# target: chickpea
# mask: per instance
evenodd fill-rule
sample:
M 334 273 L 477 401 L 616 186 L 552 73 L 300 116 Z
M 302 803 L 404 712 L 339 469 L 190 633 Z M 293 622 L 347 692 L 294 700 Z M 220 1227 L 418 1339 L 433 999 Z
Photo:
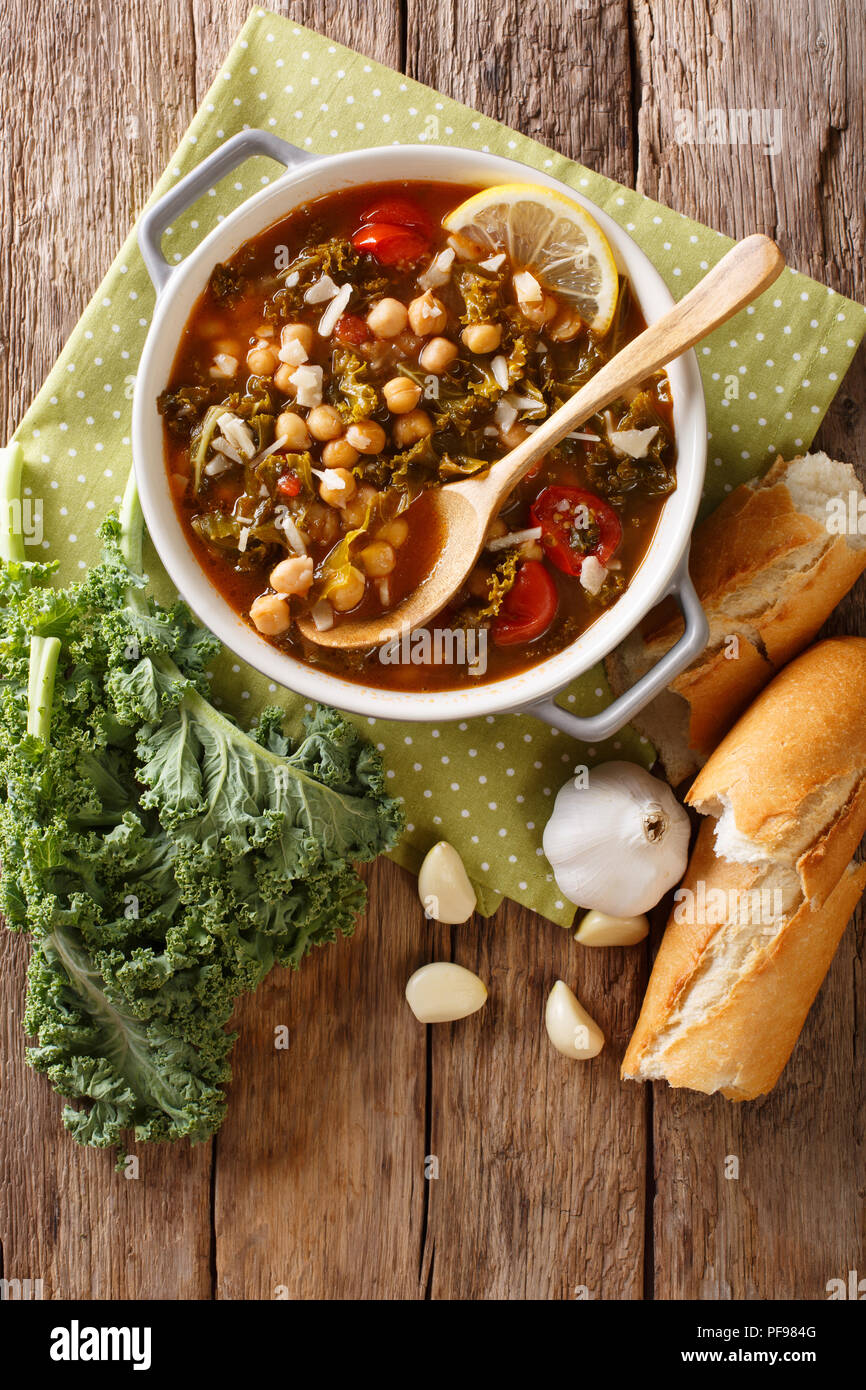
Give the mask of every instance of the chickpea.
M 375 536 L 377 540 L 388 542 L 394 548 L 400 548 L 408 538 L 409 530 L 408 522 L 404 519 L 399 517 L 392 520 L 379 529 Z
M 276 386 L 282 393 L 292 396 L 296 394 L 296 387 L 291 378 L 297 369 L 294 365 L 284 363 L 279 366 L 274 375 L 274 382 Z
M 578 336 L 584 326 L 584 322 L 577 311 L 563 304 L 559 309 L 548 330 L 548 336 L 555 341 L 571 341 Z
M 241 356 L 242 348 L 240 342 L 236 339 L 223 337 L 214 344 L 214 348 L 215 352 L 237 357 Z
M 281 331 L 281 347 L 285 348 L 290 341 L 295 340 L 300 342 L 305 351 L 309 354 L 312 348 L 314 335 L 311 327 L 305 324 L 285 324 Z
M 312 556 L 293 556 L 279 562 L 271 572 L 269 579 L 270 586 L 281 594 L 288 596 L 294 595 L 305 596 L 312 585 L 314 568 Z
M 373 578 L 383 578 L 392 572 L 396 563 L 396 557 L 395 552 L 391 545 L 381 540 L 375 540 L 364 548 L 360 553 L 359 558 L 368 577 Z
M 509 429 L 500 433 L 501 440 L 508 450 L 514 449 L 528 437 L 530 433 L 523 424 L 519 422 L 515 422 Z
M 326 443 L 322 450 L 322 461 L 326 467 L 349 469 L 356 463 L 359 456 L 357 450 L 344 439 L 335 439 Z
M 402 448 L 410 445 L 432 434 L 433 430 L 433 424 L 427 412 L 422 409 L 414 409 L 396 419 L 393 428 L 393 436 L 395 444 Z
M 337 539 L 340 529 L 340 520 L 336 511 L 323 503 L 318 501 L 312 503 L 307 507 L 304 520 L 304 529 L 312 541 L 318 544 L 330 544 Z
M 311 410 L 306 420 L 307 428 L 314 439 L 321 441 L 328 441 L 336 439 L 343 434 L 343 420 L 336 408 L 329 405 L 320 405 Z
M 278 594 L 264 594 L 254 600 L 250 608 L 250 617 L 258 631 L 263 634 L 272 636 L 279 635 L 287 631 L 291 623 L 289 605 L 285 596 Z
M 518 548 L 518 552 L 523 560 L 542 560 L 544 556 L 543 548 L 537 540 L 524 541 Z
M 321 481 L 319 488 L 319 495 L 322 501 L 332 507 L 341 508 L 350 502 L 356 491 L 357 485 L 354 476 L 344 468 L 332 469 L 333 477 Z
M 423 337 L 441 334 L 447 323 L 447 311 L 441 301 L 433 295 L 432 291 L 428 290 L 422 295 L 412 300 L 408 310 L 409 324 L 416 335 Z
M 263 376 L 271 376 L 279 365 L 277 355 L 273 348 L 264 341 L 259 341 L 247 354 L 246 361 L 248 368 L 253 374 Z
M 545 293 L 540 301 L 527 302 L 527 301 L 519 302 L 519 308 L 524 318 L 534 327 L 541 328 L 547 323 L 554 318 L 558 311 L 557 301 L 550 295 Z
M 354 566 L 348 566 L 344 577 L 328 591 L 328 598 L 336 611 L 341 612 L 346 612 L 358 605 L 363 597 L 366 589 L 366 582 L 363 574 Z
M 277 440 L 285 437 L 286 442 L 284 446 L 288 451 L 300 451 L 305 450 L 309 447 L 311 440 L 305 421 L 300 415 L 292 411 L 284 411 L 278 416 L 275 427 Z
M 422 393 L 422 388 L 408 377 L 398 376 L 385 383 L 383 387 L 383 395 L 388 409 L 394 414 L 406 414 L 417 405 Z
M 369 454 L 374 455 L 380 453 L 384 447 L 386 440 L 385 430 L 377 423 L 368 419 L 364 419 L 349 426 L 345 434 L 346 441 L 361 454 Z
M 378 301 L 370 310 L 367 316 L 367 325 L 376 336 L 383 339 L 395 338 L 406 329 L 409 319 L 409 314 L 405 306 L 401 301 L 389 297 Z
M 483 323 L 470 325 L 464 329 L 461 335 L 462 341 L 469 351 L 476 353 L 488 353 L 494 351 L 501 344 L 502 330 L 498 324 Z
M 363 484 L 357 488 L 356 494 L 349 503 L 342 511 L 342 520 L 344 528 L 352 529 L 363 524 L 366 518 L 367 510 L 370 504 L 377 494 L 377 489 L 370 484 Z
M 457 346 L 450 339 L 443 337 L 433 337 L 429 341 L 422 350 L 419 357 L 419 365 L 423 371 L 438 375 L 445 372 L 457 357 L 458 353 Z

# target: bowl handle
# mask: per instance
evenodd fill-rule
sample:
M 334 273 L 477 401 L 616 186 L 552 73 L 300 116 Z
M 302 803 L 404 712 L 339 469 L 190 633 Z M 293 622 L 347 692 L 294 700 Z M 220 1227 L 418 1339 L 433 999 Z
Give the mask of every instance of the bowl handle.
M 709 627 L 688 572 L 688 559 L 686 555 L 668 592 L 675 597 L 685 620 L 685 633 L 667 653 L 627 691 L 597 715 L 586 717 L 575 716 L 562 709 L 551 699 L 526 706 L 525 712 L 533 714 L 550 725 L 584 742 L 593 744 L 612 736 L 653 699 L 705 649 L 709 635 Z
M 176 217 L 190 206 L 219 180 L 250 157 L 266 156 L 289 168 L 314 157 L 310 153 L 294 146 L 271 133 L 256 128 L 239 133 L 225 142 L 142 215 L 137 234 L 138 241 L 147 269 L 158 295 L 162 291 L 175 267 L 165 260 L 161 248 L 162 235 Z

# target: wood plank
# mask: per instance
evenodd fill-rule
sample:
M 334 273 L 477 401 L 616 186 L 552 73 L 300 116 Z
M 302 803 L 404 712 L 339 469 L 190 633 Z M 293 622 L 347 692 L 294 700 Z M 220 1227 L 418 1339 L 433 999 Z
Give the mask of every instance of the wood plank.
M 6 97 L 1 110 L 4 176 L 0 181 L 0 317 L 4 342 L 0 372 L 0 407 L 8 433 L 26 408 L 115 253 L 195 107 L 190 55 L 192 32 L 185 6 L 158 8 L 139 0 L 122 7 L 45 2 L 36 14 L 19 0 L 9 0 L 4 15 L 8 33 L 17 35 L 0 53 Z M 79 1149 L 60 1126 L 60 1103 L 46 1080 L 26 1068 L 21 1028 L 27 949 L 25 940 L 0 931 L 0 1013 L 3 1029 L 3 1103 L 0 1109 L 0 1247 L 5 1278 L 42 1278 L 46 1297 L 202 1298 L 210 1294 L 210 1149 L 154 1146 L 141 1153 L 138 1181 L 115 1174 L 113 1154 Z
M 438 1299 L 507 1299 L 636 1298 L 642 1294 L 647 1097 L 637 1088 L 618 1083 L 618 1063 L 643 990 L 643 969 L 639 953 L 589 951 L 576 945 L 569 933 L 508 902 L 491 921 L 432 932 L 430 942 L 416 942 L 416 966 L 428 958 L 453 959 L 482 975 L 491 999 L 479 1016 L 430 1030 L 430 1153 L 438 1159 L 440 1177 L 430 1183 L 422 1279 L 426 1296 Z M 409 0 L 407 46 L 408 73 L 618 179 L 632 180 L 628 29 L 626 4 L 575 6 L 563 0 L 537 7 L 485 0 L 441 8 L 437 25 L 430 25 L 428 7 Z M 542 1022 L 546 995 L 558 977 L 567 980 L 603 1027 L 609 1042 L 600 1060 L 587 1067 L 565 1060 L 550 1047 Z M 454 54 L 479 55 L 477 61 L 454 63 Z
M 423 1205 L 425 1039 L 404 1002 L 403 991 L 423 919 L 411 877 L 385 860 L 371 870 L 370 910 L 354 938 L 308 958 L 295 978 L 280 970 L 238 1009 L 239 1034 L 228 1118 L 216 1142 L 215 1210 L 217 1297 L 410 1298 L 417 1293 Z M 396 0 L 353 0 L 337 7 L 324 2 L 271 5 L 293 19 L 393 67 L 401 66 L 400 6 Z M 249 7 L 239 4 L 194 5 L 199 98 L 203 93 Z M 274 1028 L 284 1021 L 290 1030 L 288 1051 L 274 1049 Z
M 228 1117 L 216 1141 L 217 1172 L 215 1195 L 217 1296 L 226 1298 L 357 1299 L 406 1299 L 416 1297 L 422 1232 L 424 1173 L 425 1037 L 405 1003 L 404 990 L 423 931 L 423 916 L 411 876 L 381 860 L 370 871 L 370 910 L 353 939 L 335 944 L 307 959 L 295 976 L 278 969 L 238 1011 L 239 1034 Z M 275 1028 L 288 1027 L 288 1049 L 275 1048 Z
M 471 0 L 438 6 L 435 25 L 430 23 L 430 7 L 426 0 L 408 0 L 406 71 L 419 80 L 605 174 L 631 186 L 635 180 L 631 114 L 631 65 L 627 0 L 544 0 L 539 5 L 512 0 Z
M 861 300 L 866 296 L 862 251 L 866 231 L 862 194 L 863 136 L 862 76 L 858 66 L 866 35 L 863 9 L 834 2 L 788 7 L 783 21 L 766 5 L 644 0 L 635 7 L 635 46 L 641 84 L 639 189 L 734 236 L 761 229 L 777 237 L 792 265 Z M 861 1256 L 864 1227 L 862 1180 L 864 1156 L 863 1114 L 864 1040 L 856 1019 L 864 981 L 853 929 L 849 928 L 791 1062 L 773 1094 L 762 1101 L 739 1106 L 657 1086 L 654 1103 L 656 1298 L 822 1298 L 828 1278 L 846 1275 Z M 706 107 L 763 108 L 780 113 L 781 148 L 774 159 L 752 146 L 676 144 L 676 108 L 697 112 L 698 101 Z M 862 412 L 866 375 L 861 351 L 821 431 L 817 445 L 853 462 L 862 457 Z M 841 605 L 827 629 L 836 632 L 865 631 L 863 586 Z M 739 1179 L 725 1178 L 726 1156 L 739 1159 Z

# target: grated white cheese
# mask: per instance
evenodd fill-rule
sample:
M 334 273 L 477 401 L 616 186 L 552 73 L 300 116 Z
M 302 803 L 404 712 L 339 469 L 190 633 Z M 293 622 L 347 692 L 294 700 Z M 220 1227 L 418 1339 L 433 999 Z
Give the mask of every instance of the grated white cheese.
M 246 549 L 248 539 L 250 532 L 250 528 L 246 526 L 241 528 L 239 535 L 238 546 L 239 553 L 244 553 Z
M 330 490 L 338 492 L 344 490 L 347 486 L 346 481 L 337 470 L 330 468 L 326 468 L 322 470 L 315 468 L 311 468 L 311 472 L 320 479 L 323 485 Z
M 322 303 L 334 297 L 338 292 L 338 287 L 329 275 L 323 274 L 318 281 L 314 282 L 304 294 L 304 302 L 311 304 Z
M 348 304 L 352 293 L 352 285 L 344 284 L 332 300 L 323 314 L 318 326 L 318 335 L 325 338 L 330 336 Z
M 519 302 L 532 303 L 540 302 L 543 298 L 543 291 L 541 285 L 532 273 L 526 270 L 513 275 L 513 284 L 516 295 Z
M 234 447 L 225 440 L 214 438 L 211 443 L 212 448 L 217 452 L 223 455 L 228 459 L 237 464 L 243 463 L 240 455 Z
M 591 442 L 599 442 L 600 437 L 594 434 L 579 432 L 571 432 L 564 437 L 566 438 L 580 441 Z M 539 424 L 526 423 L 526 428 L 532 433 L 539 428 Z
M 312 613 L 312 618 L 317 630 L 321 632 L 331 629 L 334 625 L 334 613 L 331 604 L 325 599 L 321 599 L 313 606 Z
M 595 556 L 589 555 L 584 558 L 582 562 L 579 576 L 582 587 L 591 595 L 595 595 L 599 592 L 607 577 L 608 571 Z
M 493 358 L 490 365 L 492 373 L 496 382 L 503 390 L 507 390 L 509 383 L 508 365 L 506 359 L 503 355 L 499 354 Z
M 209 373 L 212 378 L 219 379 L 231 379 L 236 375 L 238 368 L 238 359 L 228 354 L 218 353 L 215 357 Z
M 425 290 L 441 286 L 450 280 L 452 267 L 455 257 L 455 250 L 449 246 L 435 257 L 428 268 L 418 278 L 418 284 Z
M 506 254 L 502 252 L 491 257 L 484 261 L 479 262 L 479 268 L 493 272 L 498 271 L 506 261 Z
M 385 607 L 389 607 L 391 602 L 390 582 L 387 577 L 378 581 L 377 588 L 380 603 Z
M 229 469 L 230 465 L 229 460 L 222 458 L 215 458 L 205 465 L 204 472 L 208 477 L 217 477 Z
M 284 363 L 295 366 L 299 366 L 308 360 L 308 354 L 301 341 L 294 336 L 284 340 L 278 353 L 279 360 Z
M 231 412 L 227 412 L 219 417 L 217 425 L 223 436 L 234 449 L 245 458 L 251 458 L 256 451 L 253 437 L 246 423 Z
M 543 400 L 540 402 L 531 397 L 521 395 L 511 392 L 504 398 L 507 403 L 511 405 L 519 411 L 535 414 L 544 413 L 547 408 Z
M 645 429 L 618 430 L 608 431 L 608 437 L 610 442 L 617 451 L 634 459 L 640 459 L 646 457 L 648 449 L 658 432 L 659 426 L 652 426 Z
M 298 405 L 305 408 L 314 408 L 322 404 L 323 367 L 305 364 L 296 368 L 295 372 L 291 375 L 290 380 L 296 388 L 296 400 Z
M 282 449 L 287 442 L 288 436 L 283 435 L 272 444 L 257 454 L 251 462 L 256 465 L 263 461 L 274 453 Z
M 283 515 L 282 520 L 276 520 L 274 524 L 280 526 L 295 553 L 299 555 L 307 555 L 305 540 L 287 509 Z
M 487 550 L 493 552 L 506 549 L 532 541 L 539 540 L 542 534 L 541 526 L 537 526 L 509 533 L 503 536 L 494 538 L 487 543 Z
M 285 282 L 287 287 L 293 288 L 299 283 L 299 271 L 292 271 L 286 278 Z
M 516 421 L 518 417 L 518 409 L 504 396 L 497 404 L 494 414 L 495 423 L 503 432 L 507 432 Z

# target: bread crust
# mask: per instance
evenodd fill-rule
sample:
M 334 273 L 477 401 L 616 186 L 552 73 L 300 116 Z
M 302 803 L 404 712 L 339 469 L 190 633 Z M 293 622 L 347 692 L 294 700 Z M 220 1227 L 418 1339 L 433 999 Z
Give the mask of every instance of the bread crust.
M 787 462 L 779 457 L 760 483 L 740 485 L 695 529 L 689 569 L 711 625 L 710 647 L 669 687 L 688 703 L 688 718 L 671 727 L 661 709 L 652 709 L 645 726 L 639 714 L 633 722 L 644 734 L 653 723 L 653 736 L 669 776 L 675 781 L 699 767 L 753 698 L 783 666 L 812 641 L 834 607 L 866 569 L 866 548 L 855 549 L 842 534 L 831 539 L 820 520 L 798 510 L 785 479 L 798 460 Z M 611 685 L 617 695 L 660 658 L 683 632 L 682 618 L 672 601 L 667 599 L 647 616 L 640 628 L 606 663 Z M 725 655 L 724 638 L 737 634 L 740 654 L 733 662 Z M 860 487 L 849 465 L 828 464 L 848 476 L 852 486 Z
M 643 1007 L 620 1071 L 624 1080 L 666 1079 L 670 1084 L 710 1094 L 720 1091 L 726 1098 L 739 1101 L 753 1099 L 773 1088 L 788 1060 L 846 926 L 866 886 L 866 865 L 851 865 L 821 906 L 804 900 L 771 941 L 704 1016 L 673 1036 L 669 1046 L 659 1051 L 659 1039 L 696 974 L 702 957 L 719 930 L 715 925 L 696 927 L 670 919 L 655 963 Z M 712 822 L 704 822 L 684 882 L 694 889 L 701 877 L 713 888 L 748 890 L 755 882 L 757 869 L 716 859 L 712 849 Z
M 738 832 L 752 842 L 767 858 L 796 865 L 807 898 L 823 898 L 830 892 L 866 830 L 866 638 L 846 637 L 819 642 L 788 665 L 758 697 L 725 738 L 697 776 L 685 799 L 699 812 L 717 812 L 729 802 Z

